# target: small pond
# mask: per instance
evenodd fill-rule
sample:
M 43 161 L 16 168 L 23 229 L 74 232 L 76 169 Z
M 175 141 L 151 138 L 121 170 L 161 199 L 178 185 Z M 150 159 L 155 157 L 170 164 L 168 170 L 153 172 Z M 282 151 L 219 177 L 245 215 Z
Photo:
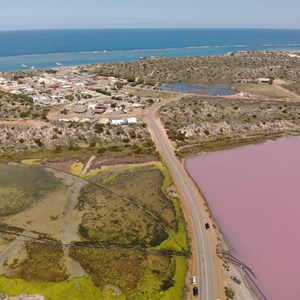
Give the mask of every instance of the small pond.
M 189 93 L 197 93 L 207 95 L 215 96 L 219 95 L 222 96 L 229 95 L 233 95 L 239 93 L 236 91 L 232 90 L 228 84 L 214 84 L 194 83 L 178 82 L 175 82 L 171 83 L 163 83 L 159 86 L 161 90 L 169 91 L 173 91 Z

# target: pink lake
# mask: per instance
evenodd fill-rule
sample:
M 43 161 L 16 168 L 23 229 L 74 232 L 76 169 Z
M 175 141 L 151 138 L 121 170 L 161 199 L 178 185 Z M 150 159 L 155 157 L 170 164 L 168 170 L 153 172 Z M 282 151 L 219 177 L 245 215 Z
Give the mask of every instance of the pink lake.
M 187 160 L 186 168 L 199 187 L 206 198 L 214 217 L 218 223 L 232 254 L 252 269 L 257 277 L 256 282 L 267 298 L 273 300 L 300 300 L 300 264 L 299 260 L 300 248 L 300 137 L 290 137 L 277 141 L 198 156 Z

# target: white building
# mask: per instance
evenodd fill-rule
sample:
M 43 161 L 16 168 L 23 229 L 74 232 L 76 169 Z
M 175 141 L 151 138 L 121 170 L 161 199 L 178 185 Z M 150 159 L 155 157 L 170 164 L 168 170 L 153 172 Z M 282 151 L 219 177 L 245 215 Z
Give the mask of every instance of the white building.
M 127 124 L 127 121 L 123 119 L 111 119 L 111 124 L 114 125 L 119 125 L 119 126 Z
M 128 124 L 136 124 L 137 122 L 137 118 L 135 117 L 129 117 L 131 118 L 127 118 L 127 120 Z

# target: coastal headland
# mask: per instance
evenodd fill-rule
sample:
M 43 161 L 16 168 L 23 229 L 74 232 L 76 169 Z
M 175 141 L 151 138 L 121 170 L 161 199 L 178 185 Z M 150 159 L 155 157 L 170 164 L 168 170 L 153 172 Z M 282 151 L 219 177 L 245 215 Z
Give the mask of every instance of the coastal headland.
M 17 296 L 22 294 L 37 295 L 46 299 L 59 299 L 69 291 L 70 299 L 115 299 L 193 299 L 193 286 L 189 278 L 196 275 L 200 296 L 228 299 L 255 299 L 261 297 L 249 282 L 238 284 L 232 280 L 232 276 L 243 277 L 228 257 L 216 255 L 223 249 L 230 254 L 218 227 L 218 223 L 209 207 L 209 199 L 204 198 L 186 172 L 183 165 L 185 158 L 198 154 L 290 135 L 298 135 L 300 130 L 300 55 L 291 52 L 269 51 L 249 52 L 245 51 L 214 57 L 191 57 L 177 58 L 155 57 L 128 62 L 0 74 L 0 161 L 0 200 L 1 229 L 0 246 L 0 291 L 8 296 Z M 203 83 L 206 88 L 201 92 L 164 90 L 161 84 L 183 82 L 188 86 Z M 231 91 L 227 96 L 207 92 L 219 83 Z M 211 225 L 208 231 L 204 226 L 204 221 Z

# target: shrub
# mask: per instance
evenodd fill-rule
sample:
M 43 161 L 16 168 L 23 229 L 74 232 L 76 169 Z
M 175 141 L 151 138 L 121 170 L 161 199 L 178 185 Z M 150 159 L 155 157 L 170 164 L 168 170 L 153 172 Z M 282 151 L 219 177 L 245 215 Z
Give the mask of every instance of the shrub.
M 106 95 L 111 96 L 111 92 L 108 91 L 103 89 L 98 88 L 97 90 L 96 88 L 96 92 Z

